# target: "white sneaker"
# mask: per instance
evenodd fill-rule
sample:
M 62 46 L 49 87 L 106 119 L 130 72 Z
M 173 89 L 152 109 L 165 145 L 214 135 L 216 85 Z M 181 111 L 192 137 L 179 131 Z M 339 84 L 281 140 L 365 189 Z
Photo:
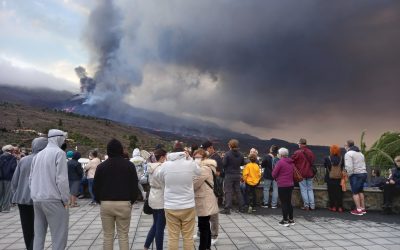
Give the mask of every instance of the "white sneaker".
M 196 240 L 194 241 L 199 240 L 199 238 L 196 233 L 194 236 L 193 234 L 193 240 Z
M 213 239 L 211 241 L 211 245 L 215 245 L 218 241 L 218 238 Z

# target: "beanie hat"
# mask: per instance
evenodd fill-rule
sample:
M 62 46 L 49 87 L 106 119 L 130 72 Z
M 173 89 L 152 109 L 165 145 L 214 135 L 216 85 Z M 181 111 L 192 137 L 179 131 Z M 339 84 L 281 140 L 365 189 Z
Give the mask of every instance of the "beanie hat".
M 68 151 L 66 155 L 67 158 L 73 158 L 74 154 L 74 152 L 72 151 Z

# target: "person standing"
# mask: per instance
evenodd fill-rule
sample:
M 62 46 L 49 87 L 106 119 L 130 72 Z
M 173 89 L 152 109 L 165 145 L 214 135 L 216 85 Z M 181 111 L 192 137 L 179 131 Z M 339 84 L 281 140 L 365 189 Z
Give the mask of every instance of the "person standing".
M 295 225 L 295 222 L 293 218 L 293 207 L 291 203 L 291 200 L 294 183 L 293 178 L 293 174 L 295 165 L 292 159 L 288 158 L 289 152 L 287 148 L 282 148 L 278 150 L 278 155 L 280 159 L 273 170 L 272 174 L 273 178 L 277 181 L 279 197 L 281 203 L 283 219 L 278 223 L 283 226 L 288 226 Z
M 211 248 L 211 240 L 210 217 L 212 215 L 218 213 L 218 206 L 217 199 L 214 193 L 214 182 L 213 173 L 217 165 L 216 161 L 211 159 L 207 159 L 207 153 L 203 149 L 199 149 L 194 152 L 193 156 L 196 162 L 201 168 L 201 175 L 195 176 L 193 181 L 195 196 L 196 211 L 198 218 L 198 226 L 200 234 L 200 239 L 199 250 L 205 250 Z
M 222 159 L 218 153 L 216 152 L 214 147 L 211 141 L 207 141 L 203 143 L 202 142 L 201 148 L 202 148 L 208 152 L 208 158 L 216 161 L 217 165 L 214 173 L 216 177 L 216 182 L 218 183 L 218 187 L 221 187 L 221 190 L 218 191 L 218 198 L 217 196 L 218 204 L 220 199 L 222 200 L 223 196 L 223 184 L 224 180 L 222 170 L 223 172 L 223 164 Z M 211 232 L 211 245 L 215 245 L 218 241 L 219 229 L 219 214 L 218 212 L 210 216 Z
M 272 174 L 273 169 L 279 159 L 277 157 L 278 151 L 278 147 L 274 145 L 272 145 L 269 150 L 269 154 L 264 157 L 262 161 L 261 166 L 264 170 L 263 175 L 264 182 L 263 189 L 263 202 L 262 207 L 267 208 L 269 204 L 270 189 L 272 185 L 272 194 L 270 207 L 274 209 L 277 208 L 278 198 L 278 187 L 276 181 L 273 179 Z
M 350 184 L 353 195 L 353 199 L 355 204 L 355 209 L 351 210 L 351 214 L 360 216 L 366 214 L 365 206 L 365 202 L 363 190 L 365 184 L 367 180 L 367 175 L 365 159 L 364 155 L 360 152 L 359 148 L 355 146 L 353 140 L 348 140 L 345 145 L 346 152 L 345 157 L 345 167 L 346 171 L 349 176 Z
M 304 205 L 303 205 L 302 209 L 307 210 L 315 210 L 315 205 L 313 189 L 313 179 L 314 175 L 313 170 L 313 165 L 315 160 L 315 156 L 313 152 L 307 147 L 307 143 L 306 139 L 301 138 L 298 143 L 299 148 L 292 157 L 296 168 L 297 168 L 303 178 L 303 181 L 299 182 L 299 185 Z
M 164 207 L 164 188 L 162 183 L 154 177 L 162 168 L 162 163 L 165 162 L 167 152 L 162 149 L 157 149 L 154 153 L 154 157 L 157 162 L 148 164 L 148 168 L 150 188 L 149 195 L 148 199 L 149 205 L 153 210 L 153 224 L 149 232 L 148 232 L 144 246 L 144 250 L 148 250 L 154 239 L 156 240 L 156 250 L 163 250 L 164 231 L 166 224 L 165 214 Z
M 13 155 L 14 147 L 11 145 L 7 145 L 2 148 L 3 153 L 0 157 L 0 212 L 6 213 L 10 212 L 11 204 L 12 193 L 11 186 L 11 182 L 14 173 L 17 166 L 17 158 Z
M 70 204 L 69 202 L 70 207 L 77 207 L 79 206 L 76 201 L 79 193 L 79 189 L 83 175 L 83 170 L 82 165 L 77 161 L 81 158 L 81 154 L 78 152 L 73 152 L 72 157 L 68 162 L 67 164 L 68 168 L 68 175 L 70 190 L 71 195 L 70 200 Z
M 128 160 L 123 158 L 123 148 L 121 142 L 115 139 L 111 139 L 107 145 L 107 154 L 109 158 L 98 166 L 94 177 L 93 188 L 94 196 L 96 200 L 100 205 L 100 213 L 104 235 L 103 246 L 103 250 L 112 250 L 114 244 L 115 226 L 118 234 L 119 249 L 124 250 L 129 250 L 129 239 L 128 235 L 130 226 L 132 204 L 136 201 L 138 193 L 138 181 L 135 166 Z
M 239 151 L 239 142 L 235 139 L 231 139 L 228 144 L 230 149 L 225 155 L 223 159 L 223 167 L 225 175 L 224 187 L 225 197 L 225 206 L 224 210 L 219 213 L 226 214 L 230 214 L 232 206 L 232 199 L 233 193 L 235 193 L 239 204 L 239 212 L 245 212 L 243 197 L 242 197 L 240 189 L 241 173 L 241 166 L 244 166 L 244 159 L 243 155 Z
M 330 148 L 330 153 L 329 157 L 326 157 L 324 161 L 324 165 L 326 169 L 326 174 L 325 178 L 327 183 L 328 192 L 330 207 L 329 205 L 329 210 L 334 212 L 338 211 L 339 212 L 343 212 L 343 193 L 341 185 L 342 173 L 344 166 L 344 162 L 339 146 L 333 144 Z
M 43 250 L 48 226 L 50 227 L 52 243 L 52 249 L 56 250 L 65 249 L 67 244 L 68 234 L 69 215 L 68 206 L 69 194 L 70 194 L 68 178 L 68 170 L 67 166 L 66 153 L 60 148 L 67 137 L 67 133 L 56 129 L 51 129 L 48 133 L 48 145 L 34 157 L 31 164 L 30 181 L 31 196 L 34 206 L 34 229 L 35 233 L 33 250 Z
M 245 204 L 249 206 L 248 211 L 250 213 L 256 211 L 257 198 L 256 195 L 256 189 L 261 179 L 261 173 L 259 165 L 255 162 L 257 162 L 257 155 L 253 153 L 249 155 L 249 159 L 250 163 L 246 164 L 245 168 L 243 170 L 243 179 L 245 183 L 246 187 L 246 192 L 250 200 L 250 196 L 251 198 L 252 202 L 251 206 L 250 204 Z
M 174 147 L 173 153 L 168 154 L 166 163 L 164 162 L 161 169 L 154 177 L 164 184 L 164 208 L 166 217 L 168 233 L 168 250 L 174 250 L 178 249 L 180 235 L 182 232 L 184 250 L 189 250 L 193 249 L 193 234 L 195 223 L 195 204 L 193 184 L 193 177 L 201 174 L 201 168 L 192 160 L 187 160 L 188 156 L 181 143 L 176 143 Z
M 86 173 L 87 171 L 87 177 L 89 192 L 91 196 L 92 201 L 91 201 L 90 205 L 96 205 L 95 196 L 93 190 L 93 183 L 97 167 L 101 162 L 101 160 L 99 159 L 97 150 L 94 150 L 89 153 L 89 162 L 86 164 L 85 169 Z
M 12 203 L 14 204 L 18 204 L 18 207 L 20 215 L 22 230 L 24 238 L 26 249 L 31 250 L 33 249 L 34 231 L 34 211 L 33 202 L 31 198 L 31 194 L 29 186 L 29 179 L 31 168 L 31 164 L 34 157 L 42 150 L 46 147 L 47 143 L 47 138 L 41 137 L 35 138 L 32 142 L 32 154 L 28 156 L 23 157 L 19 162 L 16 169 L 12 179 L 12 190 L 13 194 Z

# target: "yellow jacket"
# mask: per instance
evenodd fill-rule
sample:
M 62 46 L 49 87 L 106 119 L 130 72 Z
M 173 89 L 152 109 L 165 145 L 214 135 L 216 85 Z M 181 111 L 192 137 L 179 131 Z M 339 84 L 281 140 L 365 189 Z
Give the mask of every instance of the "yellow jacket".
M 248 163 L 243 170 L 243 179 L 246 184 L 251 185 L 253 186 L 258 184 L 261 178 L 261 173 L 259 165 L 255 163 Z

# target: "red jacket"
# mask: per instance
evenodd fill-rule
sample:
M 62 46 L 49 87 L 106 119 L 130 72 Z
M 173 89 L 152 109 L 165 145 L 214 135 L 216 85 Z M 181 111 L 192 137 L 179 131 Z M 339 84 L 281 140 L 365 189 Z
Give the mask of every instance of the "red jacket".
M 292 156 L 295 166 L 299 171 L 303 178 L 310 178 L 314 177 L 314 175 L 312 169 L 312 163 L 313 165 L 315 160 L 315 156 L 314 154 L 309 148 L 305 147 L 296 151 Z

